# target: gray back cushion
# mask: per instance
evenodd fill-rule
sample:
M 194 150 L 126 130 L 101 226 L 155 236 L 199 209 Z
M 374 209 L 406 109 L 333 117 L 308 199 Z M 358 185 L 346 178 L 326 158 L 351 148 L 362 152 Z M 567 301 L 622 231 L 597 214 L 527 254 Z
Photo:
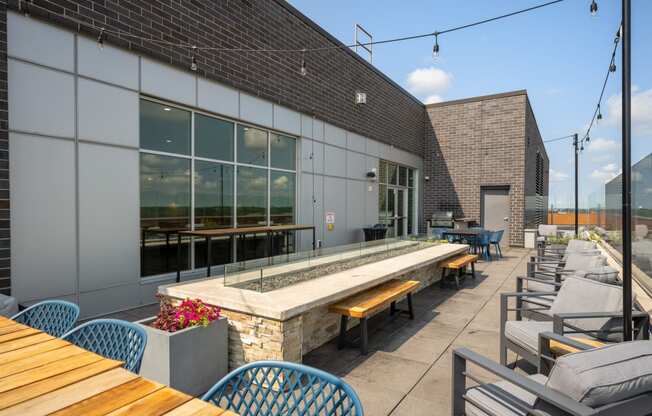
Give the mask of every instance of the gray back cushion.
M 616 312 L 622 312 L 622 287 L 607 284 L 592 280 L 575 277 L 568 277 L 564 282 L 553 302 L 549 311 L 551 315 L 563 313 Z M 591 331 L 591 335 L 599 339 L 610 341 L 619 341 L 621 334 L 609 334 L 616 329 L 621 320 L 606 318 L 591 318 L 589 319 L 572 319 L 564 321 L 569 324 L 585 331 Z
M 586 405 L 594 408 L 623 400 L 652 391 L 652 341 L 636 341 L 617 344 L 601 348 L 570 354 L 558 358 L 546 382 L 546 386 L 562 393 Z
M 601 266 L 596 268 L 588 270 L 579 270 L 574 273 L 575 276 L 597 281 L 600 282 L 615 285 L 620 285 L 620 282 L 618 278 L 619 272 L 615 269 L 609 266 Z
M 564 267 L 564 271 L 590 270 L 601 266 L 606 265 L 606 258 L 598 254 L 590 253 L 582 253 L 577 252 L 568 254 Z
M 597 248 L 595 242 L 586 240 L 573 239 L 568 242 L 566 250 L 568 252 L 581 251 L 588 250 L 592 250 Z
M 557 235 L 557 229 L 558 229 L 557 225 L 552 225 L 542 224 L 538 226 L 538 234 L 541 236 L 549 236 L 553 237 Z

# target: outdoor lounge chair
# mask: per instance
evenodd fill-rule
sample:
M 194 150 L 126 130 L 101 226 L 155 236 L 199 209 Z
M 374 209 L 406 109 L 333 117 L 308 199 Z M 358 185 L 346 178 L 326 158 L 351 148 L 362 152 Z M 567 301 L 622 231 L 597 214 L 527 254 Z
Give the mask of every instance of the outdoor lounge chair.
M 528 362 L 536 366 L 539 364 L 539 333 L 552 332 L 562 335 L 566 334 L 609 342 L 620 342 L 622 314 L 622 288 L 620 287 L 582 278 L 568 277 L 558 291 L 501 293 L 500 338 L 500 363 L 507 366 L 507 351 L 511 350 Z M 634 311 L 633 316 L 634 332 L 636 339 L 649 339 L 649 317 L 647 313 Z M 552 320 L 523 320 L 523 313 L 533 311 L 552 318 Z M 541 298 L 552 298 L 551 304 L 536 301 Z M 514 299 L 516 304 L 512 309 L 509 304 L 509 299 Z M 515 312 L 515 319 L 509 320 L 509 312 Z
M 79 307 L 75 304 L 67 301 L 57 300 L 47 300 L 35 304 L 31 306 L 11 317 L 11 319 L 17 322 L 45 332 L 55 337 L 59 337 L 74 327 L 80 312 Z
M 594 416 L 619 415 L 638 416 L 649 415 L 652 407 L 652 378 L 648 377 L 652 369 L 652 344 L 648 341 L 636 341 L 572 354 L 559 358 L 548 376 L 540 374 L 526 376 L 506 368 L 483 356 L 465 348 L 453 350 L 452 379 L 452 415 L 485 416 L 501 416 L 530 415 L 551 416 L 555 415 Z M 469 371 L 468 364 L 472 364 L 498 377 L 501 381 L 490 383 L 483 382 Z M 474 381 L 478 385 L 467 388 L 467 379 Z
M 562 261 L 569 253 L 579 253 L 600 252 L 595 242 L 588 240 L 572 239 L 565 245 L 539 245 L 537 253 L 537 257 L 541 259 L 554 260 Z
M 241 366 L 227 375 L 210 389 L 201 399 L 224 409 L 230 410 L 241 416 L 297 415 L 304 416 L 320 415 L 363 416 L 362 405 L 356 393 L 346 382 L 331 374 L 305 365 L 280 361 L 258 361 Z

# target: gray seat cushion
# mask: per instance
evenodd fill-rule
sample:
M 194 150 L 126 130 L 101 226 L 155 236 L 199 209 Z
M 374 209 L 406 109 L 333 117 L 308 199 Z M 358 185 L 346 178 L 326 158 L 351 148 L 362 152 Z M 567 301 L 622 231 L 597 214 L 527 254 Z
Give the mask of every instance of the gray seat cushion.
M 573 277 L 568 277 L 564 282 L 551 306 L 550 311 L 552 315 L 561 313 L 616 312 L 622 312 L 622 288 L 588 279 Z M 566 320 L 568 324 L 586 331 L 599 331 L 595 334 L 597 338 L 609 341 L 618 341 L 619 334 L 609 334 L 603 331 L 612 330 L 617 323 L 618 319 L 602 318 L 593 318 L 591 319 L 576 319 Z
M 573 252 L 568 255 L 563 268 L 564 272 L 565 271 L 590 270 L 598 267 L 606 265 L 606 258 L 598 254 L 592 253 Z
M 566 249 L 567 252 L 578 252 L 582 251 L 593 250 L 597 248 L 596 243 L 592 241 L 582 240 L 577 239 L 573 239 L 568 242 Z
M 594 408 L 627 399 L 648 392 L 652 392 L 652 341 L 635 341 L 611 345 L 606 347 L 565 355 L 557 360 L 546 383 L 547 387 L 562 392 L 577 401 Z
M 511 383 L 504 381 L 500 381 L 495 383 L 480 386 L 469 389 L 466 396 L 491 412 L 491 415 L 512 416 L 523 415 L 529 415 L 527 408 L 534 408 L 537 400 L 536 396 Z M 472 404 L 467 402 L 465 408 L 466 416 L 486 416 L 490 415 Z M 533 380 L 545 386 L 547 378 L 542 375 L 538 374 L 529 377 Z
M 543 332 L 553 332 L 553 323 L 550 321 L 507 321 L 505 325 L 505 337 L 509 340 L 534 354 L 538 353 L 539 334 Z
M 542 224 L 538 226 L 538 232 L 539 236 L 550 237 L 556 237 L 558 233 L 558 229 L 557 225 L 554 225 Z

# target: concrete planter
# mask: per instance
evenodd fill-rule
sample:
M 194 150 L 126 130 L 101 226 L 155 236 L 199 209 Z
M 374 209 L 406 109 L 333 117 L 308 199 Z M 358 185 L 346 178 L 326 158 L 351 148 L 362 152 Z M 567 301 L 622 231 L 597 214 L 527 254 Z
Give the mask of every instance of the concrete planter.
M 154 328 L 148 325 L 156 317 L 152 317 L 136 322 L 144 328 L 148 336 L 148 340 L 139 375 L 159 382 L 194 396 L 198 396 L 204 393 L 228 372 L 228 326 L 227 319 L 222 317 L 212 322 L 206 327 L 193 327 L 171 333 Z

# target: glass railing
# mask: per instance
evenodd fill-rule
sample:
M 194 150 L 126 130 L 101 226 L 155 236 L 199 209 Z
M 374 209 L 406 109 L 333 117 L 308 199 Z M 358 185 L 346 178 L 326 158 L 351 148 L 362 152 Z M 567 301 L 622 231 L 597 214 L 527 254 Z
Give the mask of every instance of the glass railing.
M 425 248 L 439 243 L 429 240 L 424 236 L 411 236 L 398 238 L 390 238 L 298 252 L 232 263 L 224 266 L 224 286 L 234 287 L 262 292 L 270 291 L 325 275 L 334 273 L 373 262 Z

